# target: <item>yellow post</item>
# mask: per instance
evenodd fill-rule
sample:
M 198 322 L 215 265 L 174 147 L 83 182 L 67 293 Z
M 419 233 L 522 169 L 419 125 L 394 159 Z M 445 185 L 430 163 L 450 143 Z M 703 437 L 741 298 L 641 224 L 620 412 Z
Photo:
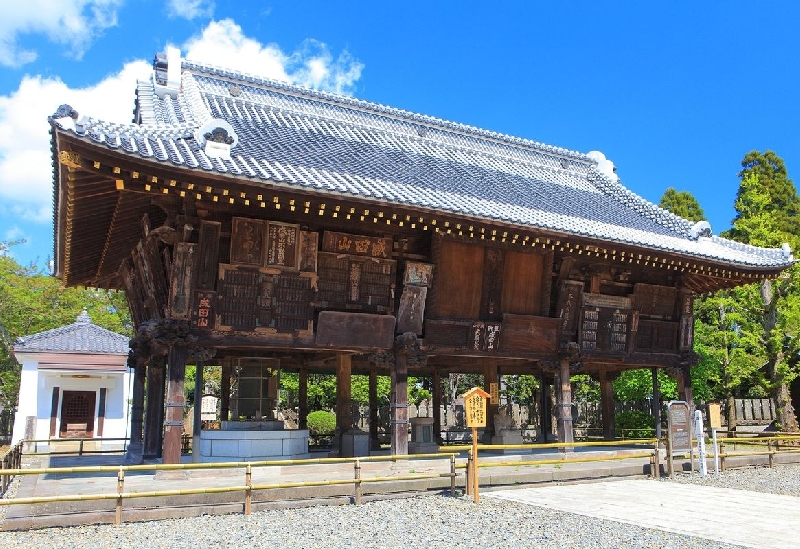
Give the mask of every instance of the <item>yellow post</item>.
M 115 517 L 115 525 L 119 526 L 121 523 L 122 501 L 122 496 L 124 488 L 124 471 L 121 466 L 118 475 L 117 490 L 118 496 L 116 500 Z
M 474 503 L 479 503 L 479 480 L 478 465 L 477 432 L 477 427 L 472 427 L 472 448 L 473 462 L 472 466 L 473 478 L 473 483 Z
M 450 464 L 451 486 L 451 495 L 455 495 L 455 490 L 456 468 L 455 455 L 451 454 L 450 459 Z
M 774 468 L 774 455 L 775 451 L 772 448 L 771 441 L 767 441 L 767 447 L 769 462 L 769 466 L 770 468 Z
M 251 514 L 252 492 L 252 468 L 249 462 L 246 467 L 246 496 L 244 514 L 249 515 Z
M 354 499 L 356 505 L 360 505 L 361 501 L 362 490 L 361 481 L 361 469 L 360 460 L 356 459 L 354 466 L 355 472 L 355 492 Z

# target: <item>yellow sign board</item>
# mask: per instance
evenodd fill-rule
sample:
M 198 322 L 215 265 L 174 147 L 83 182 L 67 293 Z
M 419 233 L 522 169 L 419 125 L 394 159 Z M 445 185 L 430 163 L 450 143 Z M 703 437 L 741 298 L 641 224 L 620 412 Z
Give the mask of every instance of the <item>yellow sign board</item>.
M 485 427 L 486 423 L 487 409 L 486 402 L 490 395 L 480 388 L 476 387 L 466 392 L 463 396 L 464 400 L 466 424 L 467 427 Z
M 708 403 L 708 423 L 710 428 L 715 429 L 721 429 L 722 426 L 721 421 L 721 407 L 719 403 Z

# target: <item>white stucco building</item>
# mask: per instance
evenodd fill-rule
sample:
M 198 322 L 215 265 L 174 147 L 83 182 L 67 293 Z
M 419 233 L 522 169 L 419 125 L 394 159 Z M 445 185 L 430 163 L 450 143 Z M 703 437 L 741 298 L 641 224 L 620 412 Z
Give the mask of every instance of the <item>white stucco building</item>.
M 126 365 L 130 338 L 94 325 L 85 309 L 73 324 L 17 339 L 12 352 L 16 359 L 22 366 L 19 402 L 12 437 L 12 445 L 23 439 L 45 440 L 63 438 L 123 438 L 128 436 L 130 375 Z

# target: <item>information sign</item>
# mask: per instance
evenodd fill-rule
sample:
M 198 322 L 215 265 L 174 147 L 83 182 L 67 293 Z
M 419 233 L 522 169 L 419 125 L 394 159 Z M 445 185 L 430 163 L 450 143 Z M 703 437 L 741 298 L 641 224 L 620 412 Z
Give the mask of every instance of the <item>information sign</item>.
M 691 418 L 690 411 L 688 403 L 681 401 L 672 401 L 668 403 L 668 433 L 671 451 L 673 453 L 683 453 L 692 451 Z
M 464 400 L 466 427 L 485 427 L 487 414 L 486 407 L 486 402 L 490 395 L 480 388 L 475 387 L 466 392 L 463 396 Z

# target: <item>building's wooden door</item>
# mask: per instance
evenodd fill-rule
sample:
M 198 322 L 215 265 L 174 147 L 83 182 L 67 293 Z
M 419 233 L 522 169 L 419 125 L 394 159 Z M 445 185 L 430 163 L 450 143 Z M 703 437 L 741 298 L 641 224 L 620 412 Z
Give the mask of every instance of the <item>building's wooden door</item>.
M 95 391 L 64 391 L 63 395 L 61 411 L 60 438 L 84 437 L 91 438 L 94 433 L 94 427 L 96 396 Z

